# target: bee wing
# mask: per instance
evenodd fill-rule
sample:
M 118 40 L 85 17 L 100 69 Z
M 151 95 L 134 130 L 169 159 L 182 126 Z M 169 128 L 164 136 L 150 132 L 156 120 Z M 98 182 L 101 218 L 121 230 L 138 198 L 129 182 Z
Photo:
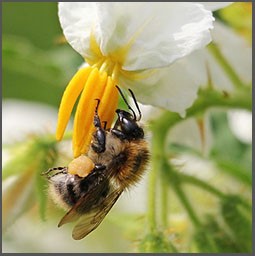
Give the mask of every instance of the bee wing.
M 102 221 L 115 203 L 121 194 L 123 190 L 119 189 L 116 189 L 107 196 L 105 198 L 100 204 L 99 206 L 94 208 L 89 213 L 82 216 L 75 227 L 74 227 L 72 235 L 73 239 L 78 240 L 82 239 L 86 236 L 92 231 L 97 228 Z
M 58 227 L 60 227 L 65 224 L 68 223 L 73 222 L 79 219 L 81 215 L 82 214 L 80 214 L 76 211 L 76 207 L 78 206 L 74 205 L 64 216 L 60 221 L 58 225 Z M 76 202 L 79 203 L 81 202 Z
M 64 216 L 60 221 L 58 225 L 58 227 L 59 227 L 67 223 L 73 222 L 77 220 L 83 215 L 85 214 L 78 209 L 86 207 L 88 212 L 89 212 L 88 209 L 92 208 L 92 206 L 97 204 L 96 199 L 101 196 L 103 189 L 109 184 L 106 184 L 107 180 L 104 180 L 100 185 L 94 186 L 91 190 L 78 200 L 78 201 Z

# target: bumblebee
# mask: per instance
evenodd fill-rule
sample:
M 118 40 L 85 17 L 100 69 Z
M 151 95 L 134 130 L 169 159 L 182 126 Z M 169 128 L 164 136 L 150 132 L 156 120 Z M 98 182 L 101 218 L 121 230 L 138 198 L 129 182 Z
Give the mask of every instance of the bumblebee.
M 115 110 L 118 116 L 113 128 L 105 129 L 102 125 L 98 115 L 99 99 L 95 110 L 94 123 L 96 129 L 89 149 L 87 155 L 83 155 L 74 160 L 66 167 L 62 167 L 50 168 L 45 174 L 49 182 L 49 193 L 55 202 L 66 209 L 68 211 L 60 221 L 58 227 L 66 223 L 77 221 L 72 233 L 72 237 L 76 240 L 84 238 L 99 225 L 115 203 L 123 191 L 139 181 L 146 169 L 147 164 L 149 160 L 149 152 L 147 143 L 144 137 L 144 132 L 142 128 L 138 123 L 141 118 L 141 113 L 134 95 L 130 88 L 129 90 L 139 114 L 138 118 L 135 112 L 128 103 L 123 94 L 118 86 L 116 86 L 130 111 L 130 112 L 120 109 Z M 77 168 L 82 170 L 77 172 Z M 71 170 L 72 167 L 75 171 Z

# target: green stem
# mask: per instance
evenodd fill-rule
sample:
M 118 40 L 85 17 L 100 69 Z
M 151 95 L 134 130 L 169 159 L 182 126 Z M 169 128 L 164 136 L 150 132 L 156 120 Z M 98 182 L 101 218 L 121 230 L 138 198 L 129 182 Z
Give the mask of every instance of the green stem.
M 222 68 L 225 72 L 236 88 L 240 88 L 240 87 L 244 86 L 241 80 L 232 67 L 221 52 L 218 46 L 214 43 L 210 43 L 207 47 L 214 57 L 218 63 Z
M 163 172 L 161 172 L 161 219 L 163 228 L 167 228 L 168 224 L 168 188 L 167 184 L 168 184 L 163 174 Z
M 174 187 L 175 191 L 184 207 L 189 215 L 190 218 L 195 226 L 200 226 L 200 222 L 193 209 L 188 199 L 181 186 L 179 185 L 175 185 Z
M 152 232 L 156 230 L 156 222 L 155 205 L 156 199 L 155 201 L 156 195 L 156 184 L 157 172 L 157 168 L 156 163 L 153 162 L 152 165 L 152 169 L 149 175 L 149 179 L 148 183 L 149 187 L 148 194 L 148 219 L 150 231 Z
M 192 106 L 187 110 L 186 114 L 186 118 L 195 116 L 199 115 L 203 113 L 208 109 L 212 107 L 240 108 L 245 109 L 251 111 L 252 107 L 251 87 L 244 87 L 232 95 L 227 96 L 222 93 L 215 90 L 212 90 L 208 88 L 200 90 L 197 99 Z M 173 126 L 177 123 L 183 120 L 179 114 L 166 111 L 157 119 L 151 121 L 149 125 L 151 129 L 165 133 Z
M 193 176 L 188 175 L 181 173 L 180 173 L 174 175 L 178 175 L 179 182 L 182 183 L 189 183 L 193 185 L 197 186 L 217 196 L 222 199 L 229 197 L 227 196 L 229 195 L 222 192 L 218 189 L 211 185 Z M 251 205 L 241 198 L 240 199 L 240 204 L 244 207 L 249 210 Z
M 195 226 L 200 226 L 201 224 L 198 217 L 197 216 L 184 191 L 182 187 L 181 181 L 179 179 L 178 174 L 171 175 L 172 179 L 175 175 L 175 179 L 171 181 L 172 187 L 179 198 L 179 199 L 189 215 L 189 216 L 191 220 Z
M 229 162 L 220 160 L 214 159 L 214 161 L 217 167 L 222 171 L 233 176 L 239 180 L 240 181 L 250 186 L 252 186 L 252 176 L 246 169 L 239 165 L 230 161 Z
M 157 178 L 159 173 L 161 162 L 162 146 L 164 141 L 159 132 L 155 131 L 154 133 L 153 131 L 152 142 L 152 169 L 149 174 L 149 179 L 148 186 L 149 184 L 148 193 L 148 219 L 149 223 L 150 231 L 153 232 L 156 230 L 156 190 Z
M 181 173 L 179 174 L 178 175 L 182 182 L 191 183 L 193 185 L 199 186 L 201 188 L 217 196 L 222 198 L 225 197 L 225 194 L 216 188 L 209 184 L 193 176 L 188 175 Z

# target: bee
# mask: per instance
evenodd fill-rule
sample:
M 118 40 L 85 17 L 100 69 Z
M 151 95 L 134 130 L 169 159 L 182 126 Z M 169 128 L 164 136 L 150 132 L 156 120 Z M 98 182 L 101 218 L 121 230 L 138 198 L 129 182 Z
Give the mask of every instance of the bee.
M 148 145 L 144 137 L 144 132 L 142 128 L 138 123 L 142 116 L 133 92 L 129 89 L 131 95 L 138 111 L 139 117 L 129 104 L 118 86 L 116 86 L 124 101 L 131 112 L 120 109 L 116 109 L 117 119 L 112 129 L 105 129 L 106 125 L 102 126 L 100 119 L 98 115 L 99 99 L 95 110 L 94 121 L 94 125 L 96 129 L 92 136 L 92 141 L 87 154 L 74 159 L 69 166 L 52 168 L 45 173 L 49 182 L 49 193 L 53 196 L 53 200 L 68 211 L 60 221 L 58 227 L 70 222 L 77 221 L 72 233 L 72 237 L 76 240 L 82 239 L 99 226 L 102 221 L 118 199 L 122 192 L 139 181 L 144 173 L 149 160 L 149 152 Z

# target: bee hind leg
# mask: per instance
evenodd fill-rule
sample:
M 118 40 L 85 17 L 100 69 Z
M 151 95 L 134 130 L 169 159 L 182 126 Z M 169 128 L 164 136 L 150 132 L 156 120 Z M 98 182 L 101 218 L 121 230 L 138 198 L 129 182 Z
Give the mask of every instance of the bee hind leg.
M 54 167 L 49 169 L 45 172 L 41 173 L 42 176 L 46 176 L 46 178 L 50 179 L 52 177 L 61 173 L 67 173 L 67 168 L 65 167 Z

